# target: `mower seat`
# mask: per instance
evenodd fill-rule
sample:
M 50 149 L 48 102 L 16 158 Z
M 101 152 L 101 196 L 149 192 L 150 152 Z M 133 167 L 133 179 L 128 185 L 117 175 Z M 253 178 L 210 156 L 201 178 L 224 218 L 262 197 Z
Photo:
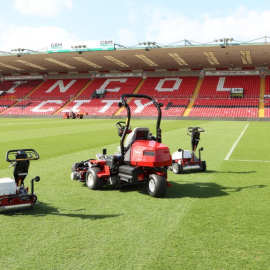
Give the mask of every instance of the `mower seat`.
M 138 140 L 150 140 L 150 133 L 149 128 L 143 127 L 136 127 L 126 138 L 125 143 L 124 141 L 124 146 L 125 148 L 129 148 L 133 141 Z M 121 153 L 121 149 L 119 145 L 117 148 L 117 152 Z

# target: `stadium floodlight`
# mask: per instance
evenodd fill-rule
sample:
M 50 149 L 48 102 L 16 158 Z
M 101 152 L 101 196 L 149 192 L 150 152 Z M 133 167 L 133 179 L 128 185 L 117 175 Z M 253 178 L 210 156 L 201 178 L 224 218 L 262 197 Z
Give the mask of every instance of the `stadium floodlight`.
M 144 41 L 146 42 L 141 42 L 137 44 L 141 46 L 141 45 L 145 45 L 145 47 L 146 45 L 145 50 L 148 51 L 153 48 L 160 48 L 157 44 L 156 42 L 148 41 Z
M 87 45 L 83 44 L 81 45 L 72 45 L 71 48 L 74 49 L 79 49 L 83 48 L 86 49 L 87 47 Z
M 222 39 L 217 39 L 213 40 L 216 42 L 220 42 L 219 41 L 223 43 L 223 44 L 220 45 L 222 49 L 223 48 L 227 48 L 225 47 L 230 44 L 228 43 L 234 40 L 233 38 L 220 38 Z

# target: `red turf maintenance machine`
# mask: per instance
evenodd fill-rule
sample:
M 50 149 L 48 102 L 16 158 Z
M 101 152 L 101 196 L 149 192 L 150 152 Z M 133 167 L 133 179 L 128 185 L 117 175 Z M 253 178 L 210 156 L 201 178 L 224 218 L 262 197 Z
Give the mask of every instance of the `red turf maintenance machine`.
M 147 185 L 148 194 L 153 197 L 161 197 L 165 195 L 168 186 L 171 186 L 167 181 L 167 170 L 172 162 L 171 155 L 168 147 L 162 144 L 160 124 L 162 115 L 160 107 L 162 107 L 161 103 L 158 104 L 154 99 L 146 95 L 132 94 L 125 94 L 121 96 L 121 102 L 118 103 L 119 107 L 125 106 L 127 113 L 127 118 L 126 122 L 118 122 L 116 125 L 118 130 L 118 134 L 121 138 L 120 143 L 120 147 L 118 147 L 118 152 L 113 155 L 106 155 L 106 149 L 103 149 L 103 154 L 97 154 L 95 159 L 91 159 L 73 164 L 71 170 L 71 180 L 85 181 L 88 188 L 94 190 L 101 189 L 106 184 L 118 187 L 125 185 L 130 185 L 144 183 Z M 130 124 L 131 115 L 128 103 L 126 98 L 145 98 L 151 101 L 158 111 L 158 115 L 156 127 L 156 137 L 152 136 L 148 127 L 136 127 L 132 132 Z
M 206 161 L 202 161 L 201 158 L 201 151 L 203 151 L 203 147 L 202 146 L 199 150 L 199 158 L 195 156 L 195 153 L 200 140 L 200 133 L 206 131 L 200 127 L 188 127 L 188 131 L 187 135 L 191 136 L 191 145 L 192 151 L 180 149 L 177 150 L 179 151 L 174 152 L 172 156 L 172 165 L 169 169 L 173 171 L 176 174 L 182 173 L 184 171 L 202 171 L 202 172 L 206 171 Z
M 63 119 L 83 119 L 84 115 L 84 113 L 82 112 L 74 113 L 76 112 L 65 112 L 67 113 L 63 114 Z
M 37 176 L 31 180 L 31 189 L 30 193 L 28 187 L 24 187 L 24 181 L 28 173 L 29 166 L 30 164 L 30 160 L 35 160 L 39 159 L 39 155 L 35 150 L 31 149 L 24 149 L 20 150 L 11 150 L 6 153 L 6 161 L 11 162 L 10 168 L 12 165 L 14 168 L 13 174 L 15 178 L 0 178 L 0 212 L 11 210 L 19 210 L 33 207 L 37 201 L 37 197 L 34 192 L 34 182 L 39 182 L 41 177 Z

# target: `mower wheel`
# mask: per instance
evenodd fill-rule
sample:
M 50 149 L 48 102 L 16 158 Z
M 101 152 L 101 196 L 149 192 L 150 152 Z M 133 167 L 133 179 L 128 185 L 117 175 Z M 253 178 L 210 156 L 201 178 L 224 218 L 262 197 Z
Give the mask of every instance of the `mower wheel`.
M 206 170 L 206 162 L 204 161 L 202 161 L 202 166 L 201 164 L 200 171 L 201 171 L 205 172 Z
M 97 176 L 97 173 L 101 171 L 101 169 L 97 167 L 92 167 L 91 169 L 87 171 L 85 179 L 86 181 L 86 185 L 89 189 L 96 190 L 101 190 L 104 185 L 104 179 Z
M 164 176 L 162 176 L 155 174 L 151 174 L 147 183 L 147 190 L 149 195 L 153 197 L 161 197 L 165 195 L 167 188 L 167 184 L 166 180 Z
M 182 166 L 178 163 L 173 163 L 172 165 L 172 169 L 173 173 L 178 174 L 182 172 L 183 170 Z

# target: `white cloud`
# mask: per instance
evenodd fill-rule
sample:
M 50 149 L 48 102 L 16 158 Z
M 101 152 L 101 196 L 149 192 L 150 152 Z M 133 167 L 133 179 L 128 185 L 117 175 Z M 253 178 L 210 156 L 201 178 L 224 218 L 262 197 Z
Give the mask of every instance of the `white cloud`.
M 260 11 L 255 11 L 249 10 L 243 6 L 239 6 L 238 10 L 232 13 L 228 16 L 218 17 L 212 14 L 205 14 L 201 17 L 196 19 L 191 19 L 181 13 L 158 7 L 153 9 L 145 8 L 144 12 L 149 19 L 146 29 L 145 37 L 147 40 L 154 41 L 164 44 L 168 44 L 174 42 L 186 39 L 199 42 L 209 42 L 221 38 L 233 38 L 240 41 L 247 41 L 265 36 L 269 32 L 270 26 L 270 10 Z
M 15 0 L 14 5 L 15 9 L 19 12 L 24 15 L 33 15 L 39 17 L 54 17 L 58 15 L 63 9 L 67 9 L 72 10 L 73 6 L 73 4 L 72 0 Z
M 117 43 L 122 44 L 120 45 L 132 46 L 136 45 L 138 42 L 138 41 L 135 36 L 135 34 L 130 30 L 125 28 L 121 28 L 117 33 L 119 39 L 117 39 Z
M 0 30 L 0 51 L 10 51 L 11 49 L 22 48 L 37 50 L 41 49 L 45 47 L 49 47 L 51 43 L 66 43 L 70 44 L 75 41 L 80 39 L 75 35 L 71 34 L 65 30 L 54 26 L 48 27 L 39 27 L 17 26 L 8 26 Z

